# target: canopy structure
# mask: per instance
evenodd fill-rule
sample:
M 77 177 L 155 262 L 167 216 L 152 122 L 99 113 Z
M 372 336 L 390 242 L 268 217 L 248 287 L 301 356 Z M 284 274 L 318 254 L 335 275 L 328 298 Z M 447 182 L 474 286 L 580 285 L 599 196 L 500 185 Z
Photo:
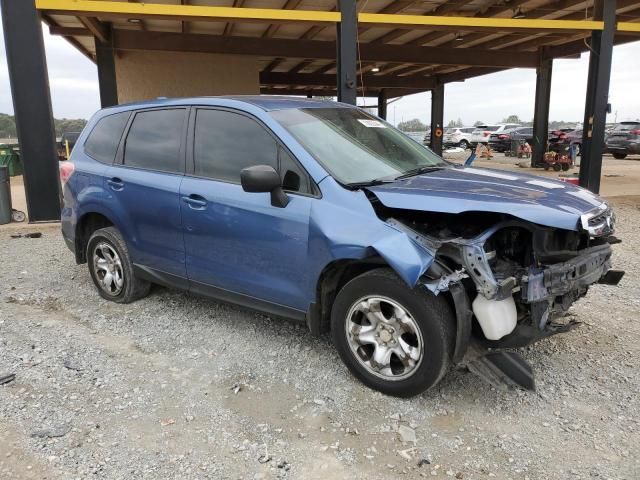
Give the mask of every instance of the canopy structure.
M 40 36 L 32 28 L 41 18 L 53 34 L 63 36 L 98 66 L 102 106 L 140 99 L 157 92 L 176 94 L 252 93 L 338 97 L 341 101 L 355 103 L 357 95 L 378 97 L 379 116 L 385 117 L 387 98 L 432 90 L 432 130 L 441 128 L 446 84 L 511 68 L 536 69 L 534 162 L 540 162 L 546 140 L 552 67 L 553 59 L 578 57 L 583 51 L 591 54 L 585 113 L 585 141 L 583 145 L 582 185 L 598 190 L 612 46 L 640 39 L 640 0 L 415 0 L 411 1 L 365 0 L 153 0 L 149 3 L 139 1 L 81 0 L 2 0 L 6 42 L 9 56 L 15 105 L 17 89 L 25 88 L 21 70 L 27 70 L 16 57 L 44 58 Z M 48 85 L 40 85 L 45 103 L 49 104 Z M 441 150 L 440 137 L 432 134 L 432 147 Z M 34 40 L 23 36 L 29 27 L 33 30 Z M 16 113 L 25 117 L 24 108 L 16 104 Z

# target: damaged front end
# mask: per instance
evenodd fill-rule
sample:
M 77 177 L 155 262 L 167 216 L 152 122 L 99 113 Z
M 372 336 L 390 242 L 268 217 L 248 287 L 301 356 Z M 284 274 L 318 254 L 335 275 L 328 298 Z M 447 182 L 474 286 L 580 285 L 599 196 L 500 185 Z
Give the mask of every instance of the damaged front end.
M 519 354 L 502 349 L 524 346 L 551 335 L 570 330 L 578 324 L 574 321 L 565 321 L 567 311 L 574 302 L 585 295 L 593 283 L 617 284 L 625 272 L 611 270 L 611 244 L 619 241 L 613 236 L 615 219 L 612 210 L 605 204 L 580 217 L 580 224 L 575 231 L 542 226 L 505 215 L 469 212 L 462 214 L 442 214 L 401 210 L 388 210 L 384 212 L 388 224 L 407 235 L 436 260 L 417 283 L 435 293 L 450 292 L 458 323 L 454 362 L 465 366 L 496 386 L 515 385 L 534 390 L 533 370 Z

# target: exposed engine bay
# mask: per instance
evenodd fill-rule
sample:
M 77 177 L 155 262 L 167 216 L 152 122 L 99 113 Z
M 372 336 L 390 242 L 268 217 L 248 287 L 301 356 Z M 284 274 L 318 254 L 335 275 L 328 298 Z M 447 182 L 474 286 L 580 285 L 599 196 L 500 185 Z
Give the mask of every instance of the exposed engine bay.
M 579 322 L 563 320 L 564 315 L 575 301 L 586 295 L 590 285 L 596 283 L 617 284 L 624 275 L 622 271 L 611 270 L 611 244 L 620 242 L 614 235 L 615 216 L 606 203 L 582 216 L 577 230 L 566 230 L 537 225 L 504 214 L 480 212 L 448 214 L 386 208 L 372 200 L 376 211 L 386 222 L 406 234 L 435 257 L 434 263 L 418 283 L 436 294 L 449 291 L 458 323 L 454 362 L 463 364 L 495 385 L 515 385 L 534 389 L 533 370 L 518 353 L 493 349 L 521 347 L 551 335 L 571 330 Z

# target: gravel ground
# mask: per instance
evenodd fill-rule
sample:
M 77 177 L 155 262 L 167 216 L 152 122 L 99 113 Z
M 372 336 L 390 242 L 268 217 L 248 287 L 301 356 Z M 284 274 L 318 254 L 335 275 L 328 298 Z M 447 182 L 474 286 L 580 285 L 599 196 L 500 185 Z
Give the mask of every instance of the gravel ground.
M 497 391 L 465 371 L 451 371 L 437 388 L 413 399 L 400 400 L 366 389 L 349 375 L 326 336 L 314 339 L 302 326 L 160 288 L 140 302 L 123 306 L 103 301 L 94 290 L 85 266 L 76 266 L 56 229 L 44 229 L 41 239 L 9 239 L 9 233 L 0 231 L 0 374 L 13 371 L 17 379 L 0 387 L 0 478 L 107 478 L 111 479 L 166 478 L 355 478 L 506 478 L 521 479 L 640 478 L 640 380 L 638 354 L 640 347 L 640 261 L 636 253 L 640 238 L 640 209 L 636 199 L 618 199 L 618 232 L 624 243 L 615 247 L 615 265 L 628 271 L 619 288 L 596 286 L 570 312 L 585 323 L 573 332 L 543 341 L 523 351 L 537 372 L 538 392 Z

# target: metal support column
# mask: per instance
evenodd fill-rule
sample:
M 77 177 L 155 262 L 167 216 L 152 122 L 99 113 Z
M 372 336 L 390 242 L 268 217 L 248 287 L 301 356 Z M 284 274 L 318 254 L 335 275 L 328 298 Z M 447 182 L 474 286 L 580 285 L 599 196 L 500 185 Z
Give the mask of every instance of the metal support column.
M 544 161 L 544 155 L 546 151 L 548 138 L 548 125 L 552 76 L 553 59 L 543 59 L 543 51 L 541 50 L 539 64 L 537 68 L 533 129 L 533 142 L 532 149 L 531 166 L 534 167 L 542 165 Z
M 442 155 L 442 146 L 444 102 L 444 84 L 439 84 L 432 90 L 431 113 L 431 143 L 430 147 L 437 155 Z
M 24 173 L 24 182 L 29 218 L 29 222 L 56 221 L 60 219 L 60 202 L 59 177 L 55 130 L 53 120 L 48 77 L 41 22 L 36 9 L 34 0 L 0 0 L 7 60 L 17 130 Z
M 380 89 L 378 96 L 378 116 L 386 121 L 387 118 L 387 101 L 388 101 L 386 89 Z
M 96 58 L 101 106 L 103 108 L 116 105 L 118 104 L 117 82 L 116 78 L 115 59 L 115 52 L 112 41 L 111 33 L 109 28 L 109 37 L 107 43 L 103 43 L 97 38 L 95 38 Z
M 592 31 L 589 67 L 589 74 L 587 86 L 582 144 L 581 151 L 580 185 L 595 193 L 599 192 L 600 187 L 606 118 L 613 46 L 616 18 L 616 0 L 599 0 L 594 4 L 594 18 L 604 20 L 604 31 Z
M 357 77 L 356 73 L 357 63 L 357 21 L 356 0 L 338 0 L 341 16 L 341 20 L 337 25 L 337 97 L 338 101 L 355 105 L 357 94 Z

